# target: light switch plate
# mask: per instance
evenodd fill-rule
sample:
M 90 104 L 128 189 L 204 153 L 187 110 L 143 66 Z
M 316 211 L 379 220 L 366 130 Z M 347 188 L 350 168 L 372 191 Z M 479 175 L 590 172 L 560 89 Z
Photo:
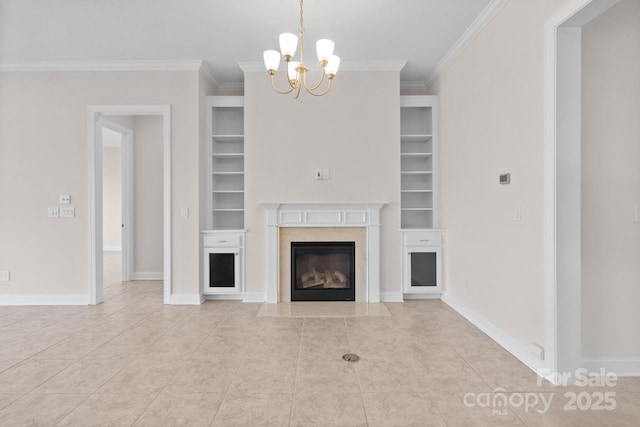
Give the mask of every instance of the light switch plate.
M 60 217 L 63 218 L 71 218 L 75 217 L 75 208 L 71 207 L 61 207 L 60 210 Z
M 181 209 L 181 217 L 184 218 L 189 218 L 189 208 L 184 207 L 182 208 Z
M 7 282 L 11 281 L 10 280 L 10 271 L 2 271 L 0 281 Z
M 57 207 L 49 207 L 48 210 L 48 217 L 51 218 L 58 218 L 59 216 L 59 208 Z

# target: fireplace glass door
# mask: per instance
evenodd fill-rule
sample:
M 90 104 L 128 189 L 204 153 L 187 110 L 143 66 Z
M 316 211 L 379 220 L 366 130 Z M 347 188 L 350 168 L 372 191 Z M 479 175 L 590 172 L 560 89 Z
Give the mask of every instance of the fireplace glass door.
M 355 242 L 291 242 L 291 301 L 355 301 Z

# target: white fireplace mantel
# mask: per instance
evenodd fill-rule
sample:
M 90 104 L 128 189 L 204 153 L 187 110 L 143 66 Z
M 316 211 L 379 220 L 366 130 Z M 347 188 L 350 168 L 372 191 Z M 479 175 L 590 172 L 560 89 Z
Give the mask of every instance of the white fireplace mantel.
M 266 218 L 267 232 L 267 303 L 279 303 L 279 227 L 365 227 L 367 232 L 366 298 L 368 303 L 380 303 L 380 211 L 386 203 L 265 203 L 263 205 L 267 212 Z

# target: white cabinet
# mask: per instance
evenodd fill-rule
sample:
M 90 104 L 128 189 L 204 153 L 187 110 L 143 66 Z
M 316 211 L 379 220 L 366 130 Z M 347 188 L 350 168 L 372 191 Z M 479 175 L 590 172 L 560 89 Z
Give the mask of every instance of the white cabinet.
M 400 96 L 400 103 L 401 134 L 400 138 L 401 186 L 401 229 L 422 229 L 435 227 L 437 223 L 436 200 L 436 162 L 437 146 L 436 142 L 437 100 L 436 96 Z
M 442 256 L 443 230 L 427 229 L 419 230 L 402 230 L 402 281 L 404 294 L 409 295 L 438 298 L 442 291 Z
M 209 177 L 210 195 L 209 200 L 210 214 L 209 221 L 211 229 L 219 230 L 244 229 L 244 109 L 242 96 L 212 96 L 207 98 L 209 115 L 210 147 Z
M 244 290 L 244 241 L 245 235 L 244 231 L 228 232 L 222 232 L 214 230 L 208 230 L 201 233 L 203 252 L 204 280 L 203 295 L 241 294 Z

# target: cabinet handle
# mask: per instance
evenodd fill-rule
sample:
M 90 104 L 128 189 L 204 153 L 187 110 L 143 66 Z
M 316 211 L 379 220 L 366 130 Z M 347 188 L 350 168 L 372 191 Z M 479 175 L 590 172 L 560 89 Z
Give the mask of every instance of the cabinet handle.
M 226 240 L 219 240 L 218 243 L 225 243 L 228 241 Z
M 420 242 L 429 242 L 429 240 L 427 239 L 421 239 Z

